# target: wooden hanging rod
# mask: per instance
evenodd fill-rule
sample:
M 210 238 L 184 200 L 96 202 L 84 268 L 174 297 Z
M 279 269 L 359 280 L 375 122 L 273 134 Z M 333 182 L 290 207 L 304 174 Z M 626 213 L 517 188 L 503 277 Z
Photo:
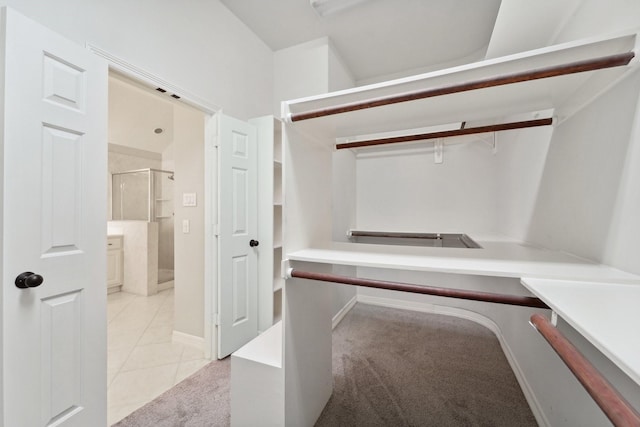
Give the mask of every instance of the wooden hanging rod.
M 297 113 L 292 113 L 290 117 L 292 122 L 316 118 L 398 103 L 468 91 L 516 83 L 540 79 L 584 72 L 613 67 L 628 65 L 635 55 L 633 51 L 608 56 L 580 61 L 532 70 L 524 71 L 491 78 L 478 80 L 446 86 L 433 88 L 349 103 Z
M 640 427 L 640 415 L 599 372 L 546 318 L 539 314 L 535 314 L 530 317 L 531 323 L 552 347 L 613 424 L 618 427 Z
M 455 129 L 451 130 L 394 137 L 359 141 L 355 142 L 336 144 L 336 149 L 348 149 L 390 144 L 449 137 L 509 130 L 552 125 L 552 118 L 546 118 L 544 119 L 539 119 L 476 127 Z
M 309 272 L 291 269 L 288 275 L 292 277 L 313 280 L 359 286 L 415 293 L 471 300 L 505 304 L 538 308 L 549 308 L 546 304 L 539 299 L 534 297 L 518 296 L 497 294 L 464 290 L 435 287 L 411 284 L 376 280 L 359 278 L 329 274 Z

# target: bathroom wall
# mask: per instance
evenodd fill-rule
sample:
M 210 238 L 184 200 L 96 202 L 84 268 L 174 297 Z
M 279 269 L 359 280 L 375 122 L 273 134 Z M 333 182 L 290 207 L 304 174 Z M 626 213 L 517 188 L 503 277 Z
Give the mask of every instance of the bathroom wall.
M 204 337 L 204 168 L 204 115 L 189 107 L 176 104 L 174 112 L 174 158 L 175 172 L 174 189 L 175 225 L 174 229 L 175 259 L 175 281 L 174 285 L 175 299 L 174 331 L 196 337 Z M 193 207 L 182 206 L 183 193 L 195 193 L 197 198 L 197 206 Z M 189 232 L 183 232 L 183 222 L 188 220 Z

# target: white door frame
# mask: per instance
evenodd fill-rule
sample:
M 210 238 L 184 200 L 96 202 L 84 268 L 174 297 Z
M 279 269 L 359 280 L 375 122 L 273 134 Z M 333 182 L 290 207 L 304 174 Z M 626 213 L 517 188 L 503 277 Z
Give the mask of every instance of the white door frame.
M 217 308 L 217 240 L 215 227 L 218 209 L 217 202 L 217 160 L 218 114 L 222 112 L 221 107 L 181 88 L 163 80 L 155 75 L 132 64 L 94 45 L 87 43 L 86 47 L 95 54 L 107 60 L 110 71 L 115 71 L 145 86 L 152 88 L 160 87 L 172 93 L 180 95 L 180 100 L 197 109 L 205 114 L 204 145 L 205 164 L 204 171 L 204 215 L 205 231 L 204 264 L 205 268 L 204 275 L 204 347 L 205 357 L 209 359 L 216 358 L 217 354 L 216 316 Z

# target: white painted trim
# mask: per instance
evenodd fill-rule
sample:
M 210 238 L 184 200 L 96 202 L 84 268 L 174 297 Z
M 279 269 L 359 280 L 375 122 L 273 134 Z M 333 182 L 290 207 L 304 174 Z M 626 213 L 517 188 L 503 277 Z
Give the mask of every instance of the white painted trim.
M 172 343 L 178 343 L 192 347 L 196 348 L 203 351 L 205 350 L 204 346 L 204 342 L 205 342 L 204 338 L 184 333 L 174 330 L 172 334 Z
M 166 90 L 170 93 L 180 96 L 180 100 L 208 114 L 214 114 L 221 110 L 221 107 L 211 103 L 204 99 L 178 86 L 176 86 L 141 68 L 136 66 L 121 58 L 114 55 L 107 51 L 87 42 L 85 47 L 98 56 L 107 60 L 109 64 L 109 69 L 120 73 L 154 89 L 160 87 Z
M 526 399 L 539 426 L 546 427 L 552 427 L 545 415 L 540 404 L 527 381 L 517 361 L 510 348 L 506 342 L 497 324 L 490 319 L 478 313 L 463 309 L 411 301 L 400 300 L 392 298 L 384 298 L 358 294 L 357 301 L 366 304 L 399 309 L 437 314 L 447 315 L 465 319 L 475 322 L 485 327 L 493 332 L 498 339 L 509 364 L 514 373 Z
M 204 321 L 205 357 L 209 359 L 217 358 L 217 329 L 215 315 L 218 310 L 217 297 L 218 293 L 217 252 L 217 239 L 216 235 L 217 215 L 217 153 L 216 149 L 218 134 L 218 114 L 206 116 L 205 123 L 204 159 L 205 163 L 204 178 L 204 229 L 205 233 L 204 240 L 204 270 L 204 298 L 205 302 L 204 311 Z
M 352 299 L 347 302 L 344 307 L 341 308 L 334 316 L 332 320 L 332 330 L 336 328 L 336 327 L 354 306 L 358 300 L 358 296 L 354 295 Z

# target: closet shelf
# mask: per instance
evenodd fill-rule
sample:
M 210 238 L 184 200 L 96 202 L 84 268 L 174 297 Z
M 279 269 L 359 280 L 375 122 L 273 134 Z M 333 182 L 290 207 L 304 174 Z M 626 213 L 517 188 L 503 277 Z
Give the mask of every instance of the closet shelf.
M 483 248 L 471 251 L 465 248 L 447 248 L 408 246 L 398 246 L 334 242 L 323 246 L 302 249 L 287 253 L 286 258 L 291 261 L 317 262 L 316 263 L 405 270 L 516 278 L 527 277 L 598 281 L 636 284 L 640 286 L 640 277 L 605 265 L 594 263 L 566 253 L 537 248 L 515 241 L 501 241 L 470 236 Z
M 640 386 L 640 360 L 637 356 L 640 352 L 640 341 L 632 338 L 631 325 L 640 324 L 640 312 L 637 308 L 637 302 L 640 297 L 640 285 L 614 282 L 558 280 L 523 278 L 522 284 L 546 303 L 560 316 L 611 360 Z M 596 307 L 615 307 L 615 310 L 601 310 Z
M 474 122 L 507 122 L 510 117 L 536 114 L 545 110 L 554 110 L 554 115 L 561 121 L 572 115 L 620 79 L 636 65 L 637 33 L 587 39 L 544 48 L 377 84 L 311 97 L 283 102 L 283 117 L 294 124 L 299 131 L 325 140 L 326 144 L 334 144 L 336 138 L 346 138 L 367 134 L 413 129 L 463 121 Z

